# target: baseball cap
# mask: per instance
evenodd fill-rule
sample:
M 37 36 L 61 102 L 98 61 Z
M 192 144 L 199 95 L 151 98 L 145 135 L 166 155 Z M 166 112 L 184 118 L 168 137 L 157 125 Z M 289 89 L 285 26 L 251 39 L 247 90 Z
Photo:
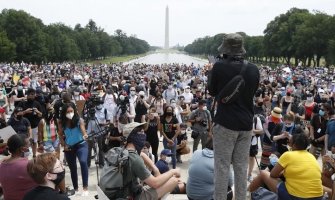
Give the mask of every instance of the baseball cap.
M 162 155 L 171 156 L 172 154 L 171 150 L 169 149 L 163 149 L 161 152 Z

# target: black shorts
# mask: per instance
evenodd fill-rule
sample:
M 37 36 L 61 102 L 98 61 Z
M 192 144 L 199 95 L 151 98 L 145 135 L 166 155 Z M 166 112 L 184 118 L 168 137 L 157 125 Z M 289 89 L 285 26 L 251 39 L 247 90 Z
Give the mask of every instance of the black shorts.
M 251 145 L 250 148 L 249 153 L 249 157 L 255 157 L 258 153 L 258 145 Z

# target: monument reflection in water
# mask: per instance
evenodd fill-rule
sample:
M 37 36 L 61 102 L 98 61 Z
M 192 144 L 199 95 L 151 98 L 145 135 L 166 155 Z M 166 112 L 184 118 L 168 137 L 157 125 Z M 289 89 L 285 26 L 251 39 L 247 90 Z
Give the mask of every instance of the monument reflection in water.
M 154 53 L 156 54 L 151 54 L 147 56 L 139 58 L 131 62 L 139 63 L 152 64 L 154 65 L 157 64 L 176 63 L 181 64 L 191 65 L 192 63 L 197 66 L 198 65 L 202 66 L 207 63 L 209 63 L 205 60 L 203 60 L 193 57 L 184 54 L 172 53 Z

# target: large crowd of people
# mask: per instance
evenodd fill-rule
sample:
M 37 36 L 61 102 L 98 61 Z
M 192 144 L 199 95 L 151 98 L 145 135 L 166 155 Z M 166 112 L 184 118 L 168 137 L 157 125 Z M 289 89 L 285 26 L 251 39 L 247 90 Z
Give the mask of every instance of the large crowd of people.
M 279 66 L 275 68 L 260 65 L 257 70 L 251 63 L 244 98 L 253 100 L 228 108 L 215 99 L 207 88 L 208 74 L 211 64 L 203 66 L 172 64 L 155 65 L 141 64 L 120 64 L 100 65 L 78 64 L 53 64 L 35 65 L 23 63 L 1 64 L 0 71 L 0 127 L 12 126 L 16 133 L 6 143 L 6 148 L 0 148 L 3 154 L 9 156 L 0 163 L 0 182 L 4 199 L 13 200 L 44 199 L 47 195 L 59 193 L 56 199 L 66 199 L 68 195 L 78 194 L 88 197 L 89 173 L 92 157 L 97 156 L 97 165 L 101 168 L 105 166 L 104 153 L 110 148 L 120 146 L 128 148 L 136 169 L 133 173 L 145 185 L 140 193 L 141 199 L 158 199 L 175 190 L 187 194 L 189 199 L 231 199 L 231 188 L 235 188 L 235 199 L 240 200 L 247 195 L 247 180 L 249 184 L 248 191 L 253 192 L 262 186 L 277 194 L 282 199 L 320 199 L 326 193 L 331 197 L 333 186 L 333 175 L 335 171 L 335 117 L 334 112 L 335 90 L 335 79 L 332 71 L 326 68 L 316 68 Z M 183 155 L 191 153 L 189 149 L 193 150 L 186 183 L 180 183 L 178 165 L 183 162 Z M 224 83 L 220 81 L 233 77 L 222 68 L 223 72 L 217 71 L 215 94 Z M 73 190 L 65 187 L 63 172 L 67 165 L 70 171 Z M 128 124 L 138 124 L 126 134 Z M 79 190 L 78 179 L 80 175 L 82 180 L 82 189 Z M 105 134 L 93 137 L 102 130 L 107 130 Z M 77 159 L 80 165 L 81 174 L 77 173 Z M 259 170 L 255 178 L 255 162 Z M 164 150 L 159 154 L 158 149 L 161 144 Z M 224 79 L 219 77 L 222 73 L 228 75 Z M 188 146 L 190 140 L 193 140 L 193 147 Z M 321 156 L 321 165 L 316 161 Z M 237 113 L 239 109 L 249 111 Z M 278 161 L 274 162 L 276 156 Z

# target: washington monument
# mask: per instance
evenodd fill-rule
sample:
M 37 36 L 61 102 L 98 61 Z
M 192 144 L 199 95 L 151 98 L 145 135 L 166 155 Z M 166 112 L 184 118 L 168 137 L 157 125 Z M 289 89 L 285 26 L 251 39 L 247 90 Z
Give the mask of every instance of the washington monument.
M 167 5 L 166 9 L 165 24 L 165 42 L 164 49 L 169 49 L 169 9 Z

